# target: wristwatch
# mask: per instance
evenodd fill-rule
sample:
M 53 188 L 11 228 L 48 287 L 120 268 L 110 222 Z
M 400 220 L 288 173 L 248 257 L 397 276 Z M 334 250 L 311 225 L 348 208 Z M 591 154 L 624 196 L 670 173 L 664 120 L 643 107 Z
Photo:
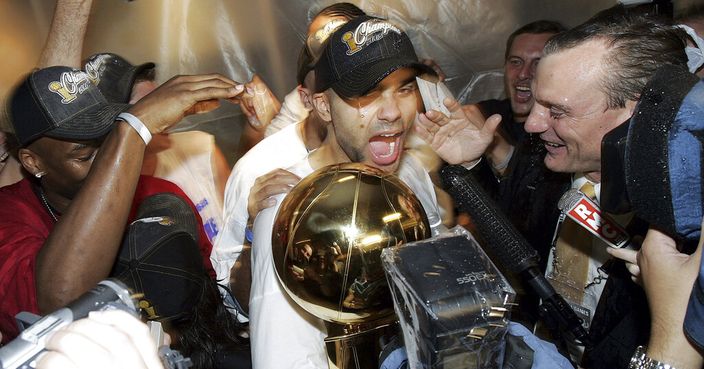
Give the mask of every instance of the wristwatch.
M 643 346 L 638 346 L 635 352 L 630 361 L 629 365 L 629 369 L 676 369 L 674 366 L 655 360 L 651 358 L 646 355 L 646 348 Z

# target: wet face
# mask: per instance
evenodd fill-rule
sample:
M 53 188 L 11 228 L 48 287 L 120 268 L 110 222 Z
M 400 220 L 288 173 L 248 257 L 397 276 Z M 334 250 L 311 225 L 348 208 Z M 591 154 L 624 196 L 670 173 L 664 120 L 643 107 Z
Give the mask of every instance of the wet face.
M 504 65 L 504 76 L 505 90 L 510 100 L 514 118 L 518 122 L 523 122 L 527 118 L 534 101 L 533 94 L 531 90 L 531 83 L 535 75 L 536 68 L 541 57 L 544 46 L 548 39 L 554 35 L 553 33 L 547 33 L 535 34 L 525 33 L 515 37 L 513 41 Z
M 59 197 L 69 202 L 76 196 L 89 172 L 93 162 L 99 150 L 100 141 L 82 141 L 76 142 L 64 141 L 47 137 L 43 137 L 33 143 L 26 149 L 32 152 L 35 167 L 26 162 L 26 158 L 21 155 L 23 164 L 28 171 L 33 174 L 39 171 L 46 173 L 41 178 L 43 189 L 54 198 Z
M 535 95 L 535 103 L 524 126 L 526 131 L 532 133 L 539 133 L 547 150 L 545 164 L 551 171 L 568 173 L 583 172 L 593 181 L 600 182 L 601 141 L 605 134 L 630 118 L 636 102 L 628 101 L 625 108 L 608 109 L 607 98 L 600 88 L 599 80 L 604 72 L 602 59 L 606 53 L 606 45 L 599 41 L 590 41 L 579 46 L 544 57 L 538 66 L 536 77 L 533 83 L 533 91 Z
M 344 100 L 331 90 L 325 92 L 329 106 L 330 116 L 336 141 L 339 162 L 358 162 L 376 167 L 387 172 L 395 172 L 398 167 L 406 133 L 421 107 L 421 101 L 415 80 L 418 71 L 411 68 L 402 68 L 395 71 L 385 78 L 372 90 L 364 96 Z

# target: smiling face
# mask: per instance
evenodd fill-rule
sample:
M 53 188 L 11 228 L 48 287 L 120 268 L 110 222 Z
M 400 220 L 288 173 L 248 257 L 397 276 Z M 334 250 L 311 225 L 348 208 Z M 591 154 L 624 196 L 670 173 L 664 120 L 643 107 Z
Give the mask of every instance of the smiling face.
M 343 99 L 330 89 L 321 94 L 316 94 L 318 101 L 325 105 L 320 111 L 325 120 L 331 121 L 335 141 L 331 143 L 326 141 L 326 145 L 332 145 L 338 162 L 357 162 L 369 165 L 391 173 L 397 171 L 406 133 L 420 109 L 420 99 L 415 79 L 417 71 L 411 68 L 402 68 L 395 71 L 381 81 L 377 86 L 364 96 Z
M 536 77 L 533 83 L 533 92 L 535 96 L 535 103 L 525 124 L 524 129 L 530 133 L 539 133 L 547 150 L 545 165 L 552 171 L 569 173 L 582 172 L 593 181 L 600 182 L 601 141 L 605 134 L 631 117 L 635 105 L 635 101 L 627 101 L 625 108 L 607 109 L 607 96 L 603 93 L 599 82 L 603 72 L 603 59 L 606 54 L 607 46 L 601 41 L 587 41 L 578 46 L 543 57 L 537 69 Z
M 514 118 L 518 122 L 523 122 L 527 117 L 534 102 L 533 95 L 531 91 L 531 83 L 534 77 L 536 68 L 541 57 L 544 46 L 548 39 L 554 35 L 553 33 L 542 33 L 538 34 L 524 33 L 515 37 L 512 43 L 505 62 L 504 69 L 504 76 L 505 90 L 510 100 Z

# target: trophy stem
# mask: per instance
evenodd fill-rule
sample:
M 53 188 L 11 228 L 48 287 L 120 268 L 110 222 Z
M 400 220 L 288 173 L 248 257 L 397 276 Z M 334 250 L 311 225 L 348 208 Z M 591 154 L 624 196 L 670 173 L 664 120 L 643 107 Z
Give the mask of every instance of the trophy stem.
M 325 340 L 326 349 L 328 357 L 329 369 L 360 369 L 379 368 L 379 357 L 383 349 L 386 345 L 394 336 L 398 335 L 397 323 L 385 323 L 381 325 L 370 326 L 369 324 L 349 324 L 343 325 L 332 323 L 327 323 L 328 331 L 330 334 Z

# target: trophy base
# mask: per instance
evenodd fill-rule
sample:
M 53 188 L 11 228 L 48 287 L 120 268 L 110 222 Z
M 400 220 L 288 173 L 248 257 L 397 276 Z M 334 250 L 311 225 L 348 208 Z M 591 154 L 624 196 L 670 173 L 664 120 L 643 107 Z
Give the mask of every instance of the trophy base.
M 386 344 L 390 342 L 393 337 L 399 334 L 396 323 L 385 323 L 385 324 L 370 328 L 360 325 L 346 325 L 328 324 L 328 332 L 332 334 L 326 338 L 325 342 L 329 366 L 330 369 L 375 369 L 380 367 L 380 355 Z

